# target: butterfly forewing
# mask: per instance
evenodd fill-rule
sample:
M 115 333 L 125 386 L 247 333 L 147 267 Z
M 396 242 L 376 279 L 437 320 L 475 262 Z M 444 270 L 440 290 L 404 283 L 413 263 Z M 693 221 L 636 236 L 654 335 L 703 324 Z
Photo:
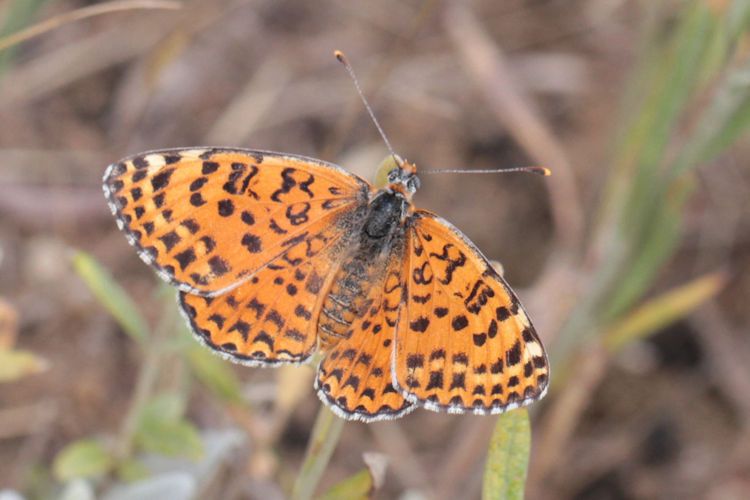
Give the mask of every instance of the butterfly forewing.
M 451 225 L 429 212 L 418 210 L 409 219 L 408 247 L 403 272 L 407 279 L 406 302 L 396 334 L 394 365 L 396 383 L 408 399 L 430 409 L 454 412 L 497 413 L 529 403 L 542 397 L 547 388 L 548 366 L 546 355 L 534 329 L 515 295 L 487 261 L 470 242 Z
M 108 167 L 104 180 L 104 189 L 114 215 L 141 257 L 156 269 L 159 274 L 185 292 L 216 296 L 247 280 L 253 273 L 284 252 L 290 240 L 307 238 L 309 227 L 332 213 L 350 211 L 365 204 L 371 187 L 368 183 L 335 166 L 307 158 L 268 152 L 236 149 L 198 148 L 155 151 L 130 157 Z

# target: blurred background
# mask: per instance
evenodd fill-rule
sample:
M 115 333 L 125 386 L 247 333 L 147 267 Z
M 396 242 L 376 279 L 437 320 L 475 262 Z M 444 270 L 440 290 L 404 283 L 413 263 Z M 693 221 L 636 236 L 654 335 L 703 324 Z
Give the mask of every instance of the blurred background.
M 193 342 L 176 313 L 174 294 L 140 261 L 115 224 L 99 187 L 105 166 L 126 155 L 154 148 L 207 145 L 237 146 L 302 154 L 335 162 L 370 180 L 387 151 L 332 50 L 345 50 L 395 151 L 424 169 L 545 165 L 554 175 L 424 175 L 415 205 L 433 210 L 463 230 L 489 258 L 500 261 L 551 355 L 550 395 L 531 407 L 532 447 L 526 497 L 536 499 L 750 498 L 750 349 L 747 298 L 750 294 L 750 176 L 746 130 L 750 117 L 750 2 L 737 0 L 647 2 L 632 0 L 324 1 L 312 3 L 275 0 L 160 1 L 0 0 L 0 485 L 31 499 L 96 492 L 97 498 L 144 498 L 145 492 L 168 491 L 166 498 L 284 498 L 297 474 L 318 408 L 309 368 L 257 369 L 227 364 Z M 346 425 L 318 493 L 365 468 L 365 451 L 388 457 L 388 467 L 375 498 L 431 499 L 480 498 L 484 460 L 495 417 L 453 416 L 418 410 L 399 421 Z

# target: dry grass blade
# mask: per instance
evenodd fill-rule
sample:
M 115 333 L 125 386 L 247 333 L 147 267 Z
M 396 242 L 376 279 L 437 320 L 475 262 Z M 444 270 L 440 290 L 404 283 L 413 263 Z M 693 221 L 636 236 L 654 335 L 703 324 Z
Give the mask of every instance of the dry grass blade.
M 717 271 L 703 276 L 671 290 L 652 299 L 628 313 L 625 317 L 609 326 L 601 335 L 608 349 L 615 351 L 637 339 L 645 337 L 688 314 L 702 303 L 716 296 L 724 288 L 729 277 L 727 272 Z
M 182 6 L 180 2 L 165 0 L 123 0 L 90 6 L 64 13 L 29 27 L 21 31 L 0 40 L 0 51 L 28 40 L 66 24 L 90 17 L 112 12 L 139 9 L 180 9 Z
M 19 106 L 31 101 L 53 93 L 71 82 L 78 81 L 102 70 L 127 60 L 152 48 L 163 36 L 163 30 L 145 29 L 140 37 L 134 38 L 132 34 L 133 28 L 125 26 L 114 26 L 101 33 L 94 34 L 81 40 L 65 44 L 24 64 L 13 69 L 4 79 L 0 88 L 0 108 L 8 106 Z M 145 19 L 142 24 L 147 28 L 159 24 L 163 27 L 165 22 L 158 23 L 158 19 Z

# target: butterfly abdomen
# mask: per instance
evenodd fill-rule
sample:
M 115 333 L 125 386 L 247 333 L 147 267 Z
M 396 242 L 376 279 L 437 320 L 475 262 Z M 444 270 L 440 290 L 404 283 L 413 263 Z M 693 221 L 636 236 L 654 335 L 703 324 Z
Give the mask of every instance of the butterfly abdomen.
M 368 212 L 358 229 L 359 233 L 353 240 L 352 246 L 336 275 L 321 310 L 318 323 L 322 349 L 352 335 L 351 325 L 355 319 L 363 317 L 370 311 L 373 302 L 367 299 L 367 293 L 372 287 L 380 285 L 384 278 L 386 268 L 394 256 L 394 252 L 402 254 L 404 246 L 404 236 L 400 221 L 409 203 L 399 194 L 384 190 L 377 193 L 368 206 Z

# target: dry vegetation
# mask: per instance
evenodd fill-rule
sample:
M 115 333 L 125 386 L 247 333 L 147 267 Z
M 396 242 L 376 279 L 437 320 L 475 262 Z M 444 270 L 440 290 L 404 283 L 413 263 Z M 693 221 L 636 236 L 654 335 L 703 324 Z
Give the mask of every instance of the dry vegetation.
M 728 67 L 747 65 L 748 39 L 740 34 L 697 75 L 677 119 L 668 124 L 654 170 L 628 170 L 637 147 L 625 139 L 633 129 L 651 133 L 647 120 L 634 125 L 628 114 L 639 109 L 661 113 L 659 101 L 639 108 L 649 77 L 650 44 L 668 43 L 694 3 L 718 18 L 739 1 L 641 2 L 622 0 L 517 0 L 464 2 L 416 1 L 366 1 L 185 0 L 181 10 L 128 9 L 65 23 L 0 54 L 0 346 L 34 354 L 28 374 L 0 384 L 0 487 L 14 488 L 30 498 L 54 498 L 62 484 L 51 469 L 58 452 L 76 439 L 99 438 L 124 458 L 149 446 L 132 431 L 133 406 L 156 394 L 176 394 L 187 404 L 185 421 L 199 430 L 238 429 L 233 446 L 200 485 L 206 498 L 283 498 L 297 473 L 318 407 L 308 369 L 272 370 L 232 367 L 229 373 L 196 374 L 204 359 L 190 347 L 166 347 L 156 360 L 115 322 L 70 263 L 75 248 L 94 256 L 132 296 L 154 332 L 149 342 L 172 345 L 172 297 L 158 291 L 157 278 L 138 258 L 117 229 L 101 193 L 100 180 L 106 165 L 129 153 L 172 146 L 225 145 L 290 152 L 331 160 L 369 179 L 386 151 L 332 50 L 344 49 L 396 151 L 423 168 L 490 168 L 542 163 L 554 172 L 548 179 L 522 175 L 423 177 L 416 205 L 436 211 L 462 229 L 489 257 L 500 260 L 552 355 L 553 392 L 531 410 L 533 443 L 526 497 L 540 499 L 750 498 L 750 349 L 747 298 L 750 293 L 750 174 L 745 159 L 750 143 L 735 136 L 688 166 L 682 184 L 625 198 L 618 190 L 640 174 L 641 187 L 658 185 L 659 168 L 679 159 L 715 101 Z M 397 422 L 346 425 L 318 492 L 363 469 L 362 452 L 376 451 L 389 456 L 388 473 L 375 498 L 396 498 L 408 490 L 430 499 L 479 498 L 486 445 L 496 419 L 442 415 L 420 410 Z M 662 201 L 675 199 L 673 218 L 683 221 L 679 236 L 651 269 L 636 258 L 644 247 L 621 240 L 640 232 L 616 231 L 621 217 L 639 221 L 661 220 Z M 0 0 L 4 35 L 93 3 L 83 0 Z M 632 297 L 617 296 L 619 283 L 635 287 Z M 95 484 L 103 491 L 119 480 L 114 474 Z M 231 386 L 223 392 L 209 381 L 214 375 Z M 646 273 L 643 284 L 627 281 L 637 273 Z M 647 322 L 633 332 L 630 318 Z

